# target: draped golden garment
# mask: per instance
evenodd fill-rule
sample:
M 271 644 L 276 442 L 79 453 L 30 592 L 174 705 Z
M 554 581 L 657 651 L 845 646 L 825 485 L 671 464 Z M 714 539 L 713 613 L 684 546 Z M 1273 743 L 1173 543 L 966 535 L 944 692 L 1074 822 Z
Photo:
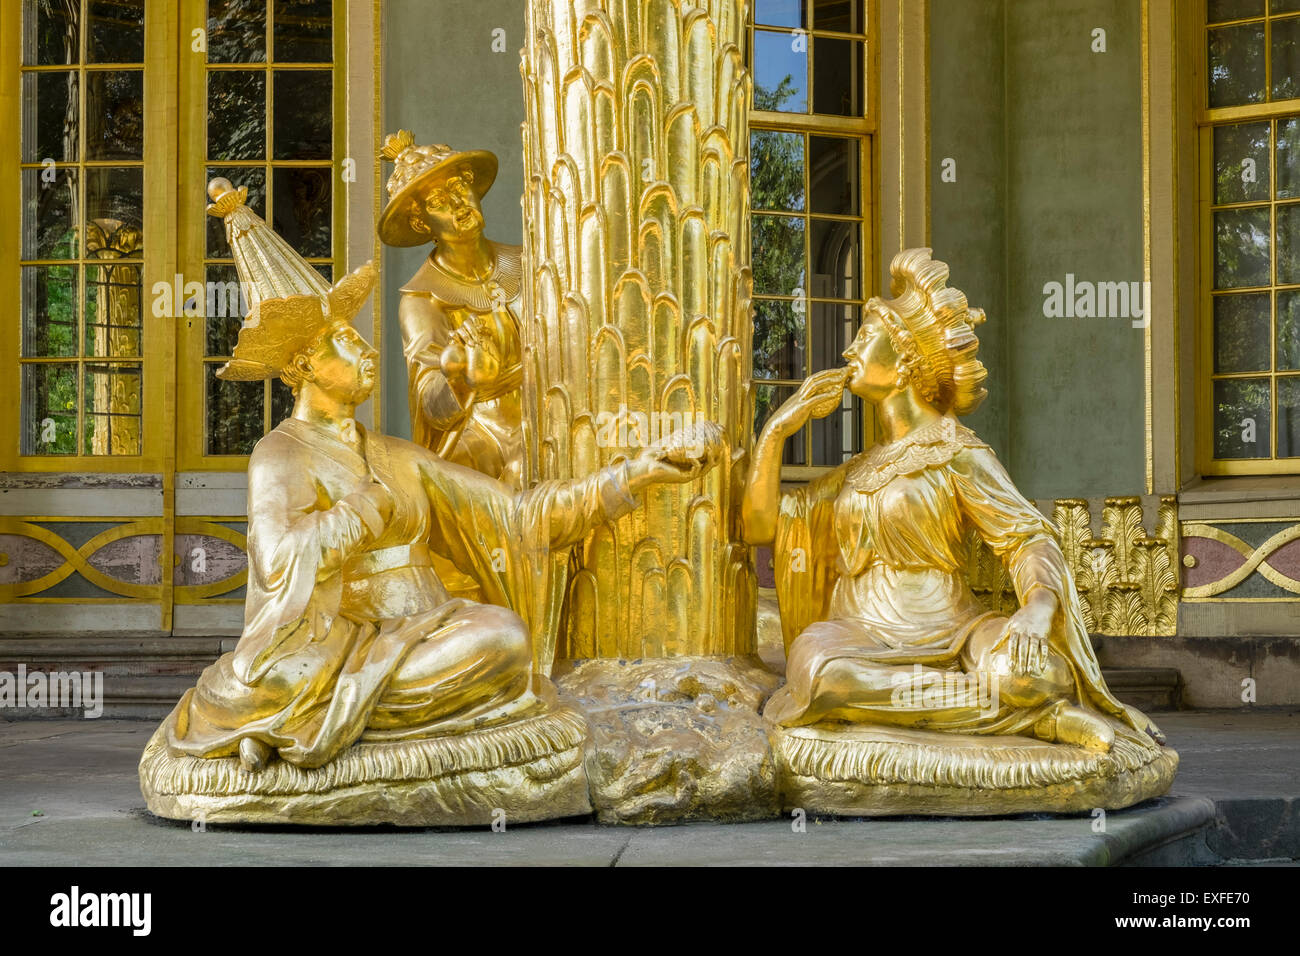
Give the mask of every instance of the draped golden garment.
M 876 447 L 782 499 L 774 548 L 778 595 L 787 650 L 787 684 L 770 700 L 764 715 L 787 727 L 830 719 L 886 723 L 962 733 L 1013 734 L 1026 732 L 1058 702 L 1064 698 L 1116 718 L 1148 741 L 1159 733 L 1143 714 L 1118 702 L 1107 690 L 1083 623 L 1071 574 L 1048 521 L 1019 493 L 988 446 L 949 415 L 890 445 Z M 1060 603 L 1050 638 L 1050 664 L 1038 678 L 1022 678 L 997 671 L 994 655 L 1008 620 L 985 609 L 969 590 L 966 571 L 968 530 L 973 529 L 1004 562 L 1022 603 L 1032 587 L 1048 587 Z M 969 697 L 912 694 L 900 707 L 899 687 L 955 685 L 954 677 L 982 673 L 995 691 L 990 708 Z
M 321 766 L 358 739 L 390 739 L 451 733 L 511 718 L 541 705 L 534 695 L 534 673 L 548 673 L 558 611 L 550 550 L 576 544 L 596 522 L 616 518 L 634 506 L 623 470 L 610 469 L 575 482 L 549 482 L 519 493 L 475 471 L 453 464 L 410 442 L 366 433 L 361 453 L 316 426 L 289 418 L 256 445 L 249 464 L 249 571 L 245 627 L 237 648 L 210 666 L 178 705 L 169 742 L 173 750 L 206 758 L 236 754 L 242 737 L 259 738 L 287 761 L 305 767 Z M 431 563 L 437 555 L 475 579 L 491 604 L 449 598 Z M 373 478 L 386 486 L 395 504 L 386 523 L 357 489 Z

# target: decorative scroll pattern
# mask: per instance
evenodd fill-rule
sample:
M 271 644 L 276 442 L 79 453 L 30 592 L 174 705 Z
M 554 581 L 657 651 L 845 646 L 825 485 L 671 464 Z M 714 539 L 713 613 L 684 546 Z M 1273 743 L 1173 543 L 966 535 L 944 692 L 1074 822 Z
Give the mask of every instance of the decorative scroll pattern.
M 1300 594 L 1300 543 L 1300 524 L 1293 524 L 1274 533 L 1256 547 L 1226 530 L 1208 524 L 1189 522 L 1183 525 L 1183 535 L 1187 546 L 1189 567 L 1200 571 L 1192 570 L 1188 572 L 1189 586 L 1182 593 L 1186 599 L 1208 598 L 1230 591 L 1257 573 L 1277 587 L 1291 594 Z M 1207 540 L 1231 548 L 1226 561 L 1222 559 L 1224 549 L 1212 549 L 1200 543 Z M 1217 550 L 1219 554 L 1206 554 L 1212 550 Z M 1209 558 L 1219 558 L 1212 563 Z
M 41 601 L 77 603 L 79 598 L 41 596 L 76 573 L 101 591 L 126 599 L 154 602 L 163 600 L 161 553 L 165 519 L 160 516 L 123 521 L 95 534 L 77 547 L 50 526 L 106 523 L 90 518 L 58 523 L 47 519 L 0 517 L 0 603 L 35 597 Z M 174 588 L 172 598 L 176 604 L 199 603 L 242 588 L 247 578 L 246 542 L 243 534 L 213 519 L 177 517 L 172 559 Z

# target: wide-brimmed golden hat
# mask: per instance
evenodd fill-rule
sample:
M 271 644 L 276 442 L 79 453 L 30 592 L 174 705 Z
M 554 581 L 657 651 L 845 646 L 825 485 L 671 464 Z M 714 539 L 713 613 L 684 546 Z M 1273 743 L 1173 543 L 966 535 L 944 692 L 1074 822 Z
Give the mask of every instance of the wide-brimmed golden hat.
M 424 198 L 443 180 L 467 165 L 472 172 L 472 188 L 480 199 L 488 192 L 498 173 L 498 162 L 495 154 L 482 150 L 457 151 L 444 144 L 415 146 L 412 132 L 405 130 L 387 136 L 381 151 L 381 157 L 395 163 L 395 168 L 386 185 L 390 199 L 379 220 L 378 233 L 383 244 L 400 247 L 416 246 L 429 242 L 434 237 L 414 231 L 409 224 L 412 217 L 422 215 Z
M 311 345 L 325 331 L 338 323 L 350 323 L 365 303 L 378 278 L 372 263 L 366 263 L 331 287 L 319 273 L 247 206 L 247 187 L 234 187 L 228 179 L 216 178 L 209 183 L 208 192 L 213 201 L 207 208 L 208 214 L 223 219 L 234 262 L 251 311 L 243 320 L 231 360 L 217 371 L 218 378 L 230 380 L 259 380 L 278 377 L 297 354 Z

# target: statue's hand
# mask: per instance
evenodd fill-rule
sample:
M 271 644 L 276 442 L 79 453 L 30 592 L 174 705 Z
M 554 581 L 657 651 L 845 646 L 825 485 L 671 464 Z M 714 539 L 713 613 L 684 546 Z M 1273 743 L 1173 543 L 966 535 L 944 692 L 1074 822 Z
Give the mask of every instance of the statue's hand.
M 1040 676 L 1047 665 L 1050 646 L 1050 637 L 1055 611 L 1055 597 L 1045 590 L 1037 590 L 1010 619 L 1007 626 L 1006 649 L 1012 672 L 1024 676 Z
M 767 427 L 777 429 L 787 437 L 797 432 L 808 420 L 822 418 L 830 414 L 842 404 L 844 391 L 851 373 L 848 368 L 837 368 L 817 373 L 804 380 L 795 394 L 780 407 Z
M 726 436 L 721 426 L 710 420 L 691 425 L 644 449 L 631 464 L 633 477 L 640 476 L 645 483 L 669 482 L 678 483 L 689 481 L 711 470 L 727 452 L 728 446 Z
M 464 324 L 455 330 L 449 343 L 443 350 L 440 357 L 440 367 L 449 380 L 455 383 L 463 382 L 466 387 L 478 391 L 484 390 L 500 377 L 503 363 L 503 349 L 494 336 L 471 321 Z

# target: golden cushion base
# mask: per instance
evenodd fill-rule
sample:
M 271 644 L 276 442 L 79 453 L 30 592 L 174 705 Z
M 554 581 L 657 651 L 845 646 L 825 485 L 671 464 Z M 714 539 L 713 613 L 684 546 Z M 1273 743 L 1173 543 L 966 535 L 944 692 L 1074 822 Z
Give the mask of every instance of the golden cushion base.
M 890 816 L 899 815 L 990 816 L 1036 812 L 1067 813 L 1120 809 L 1166 793 L 1178 768 L 1179 756 L 1113 721 L 1117 738 L 1109 754 L 1022 737 L 969 736 L 847 723 L 772 729 L 770 735 L 777 766 L 783 809 L 839 816 Z
M 510 824 L 592 813 L 583 758 L 588 732 L 586 719 L 572 707 L 561 707 L 505 724 L 461 734 L 397 742 L 359 743 L 322 768 L 305 769 L 277 760 L 256 774 L 244 770 L 236 757 L 207 759 L 173 755 L 165 744 L 172 717 L 162 724 L 148 743 L 139 767 L 141 786 L 149 811 L 164 818 L 212 823 L 295 824 L 326 826 L 486 826 L 498 821 Z

